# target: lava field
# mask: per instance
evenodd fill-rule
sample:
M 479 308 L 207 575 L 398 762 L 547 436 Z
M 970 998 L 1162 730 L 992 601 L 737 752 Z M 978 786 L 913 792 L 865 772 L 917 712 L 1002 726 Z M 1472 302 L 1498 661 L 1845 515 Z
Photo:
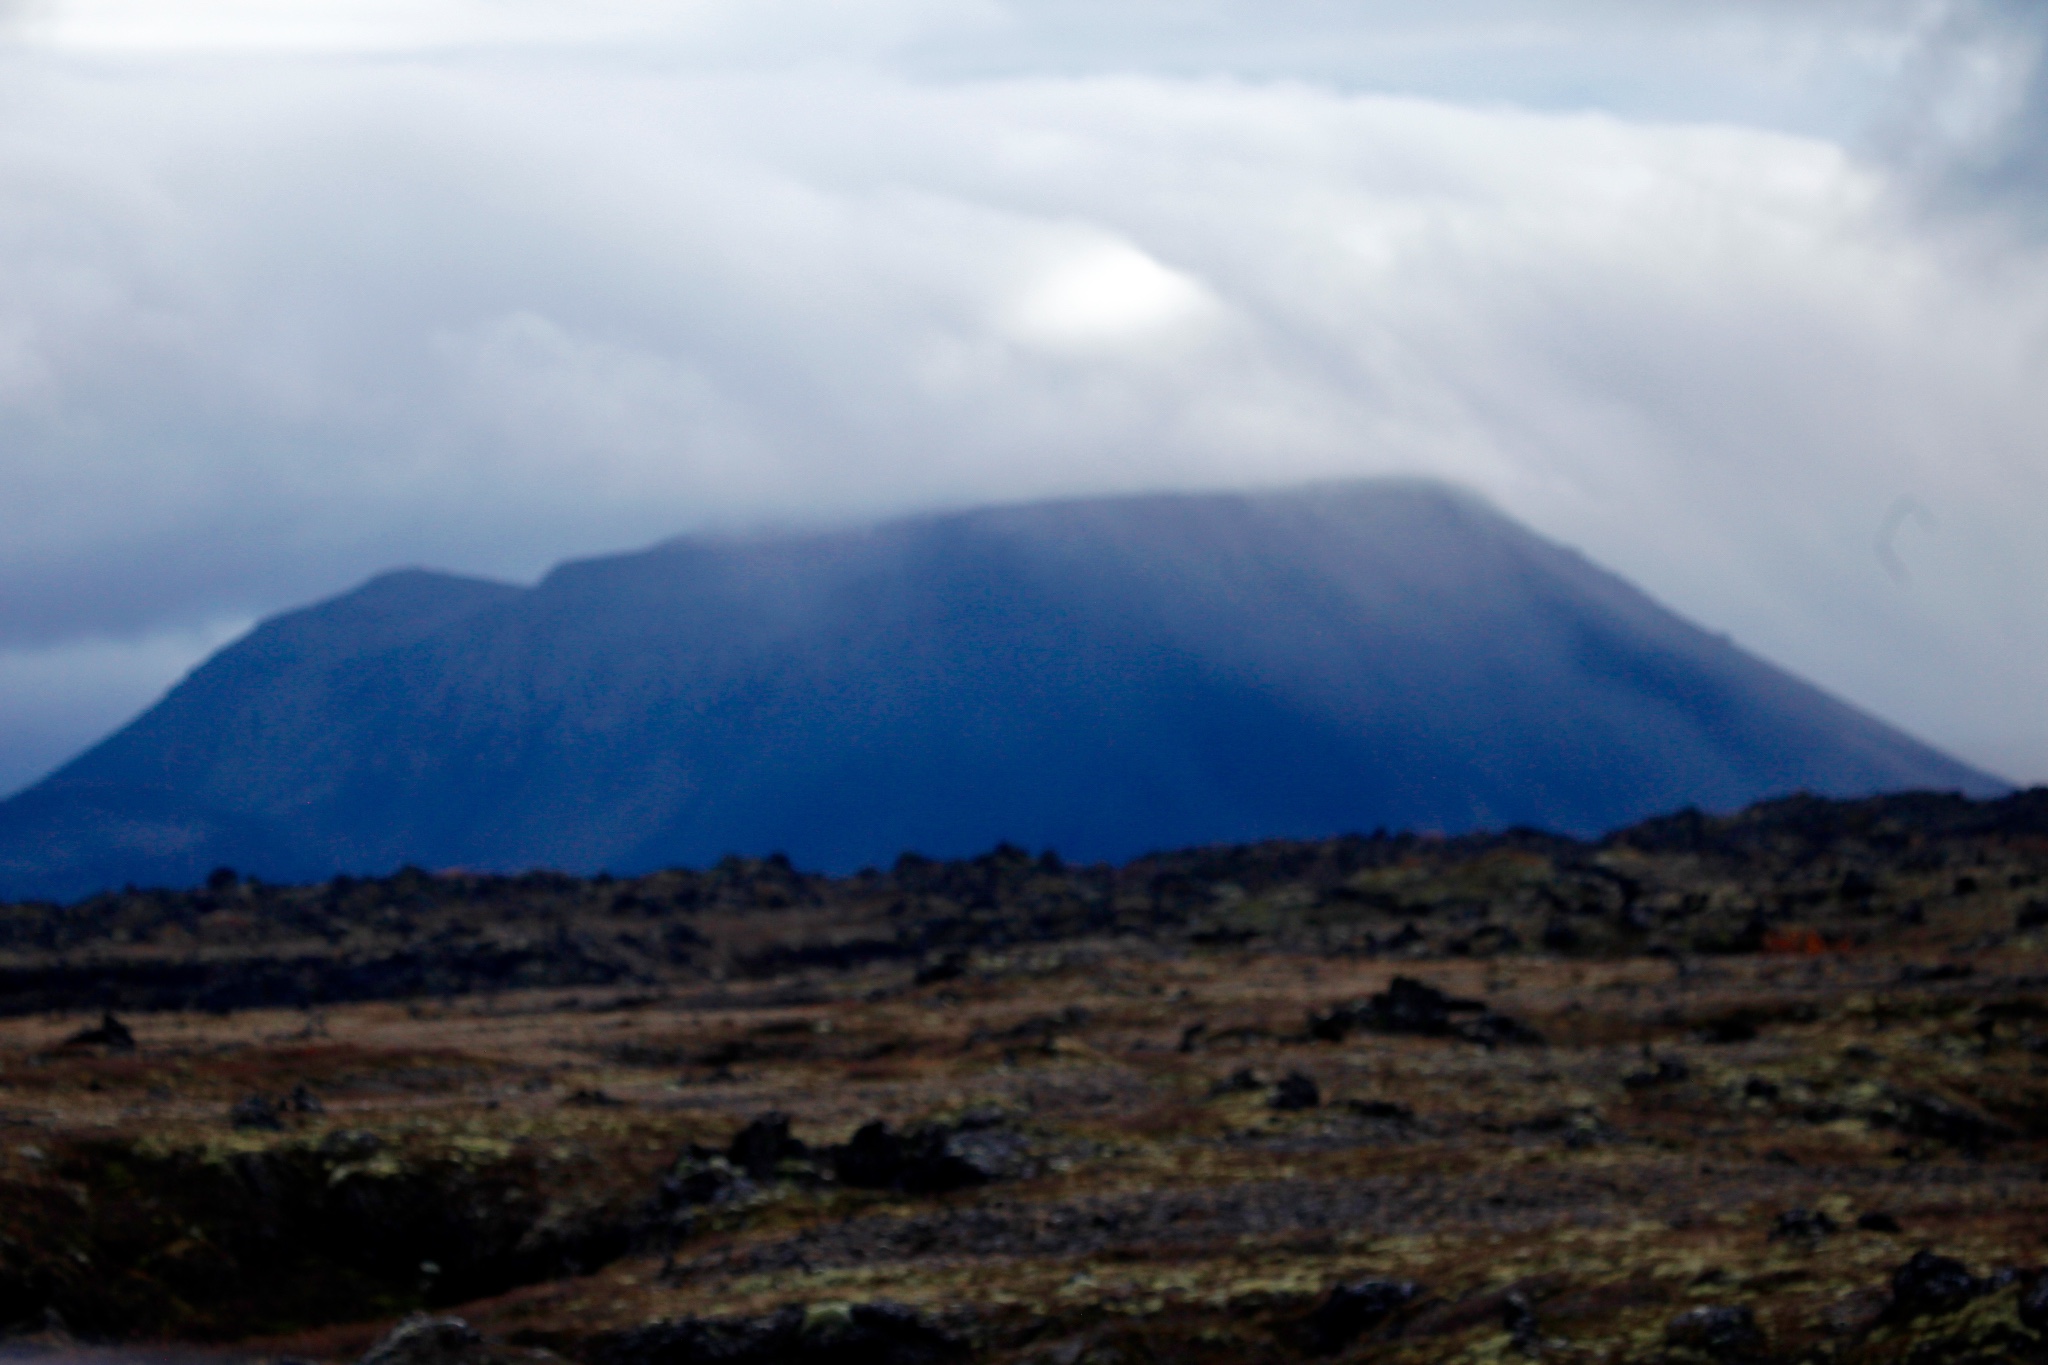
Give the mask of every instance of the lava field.
M 1087 868 L 1014 848 L 827 879 L 768 858 L 628 879 L 422 871 L 283 888 L 220 871 L 203 887 L 0 907 L 0 1319 L 9 1353 L 142 1345 L 237 1360 L 377 1360 L 382 1365 L 599 1365 L 1463 1361 L 2048 1362 L 2048 790 L 1983 803 L 1927 794 L 1845 803 L 1798 797 L 1722 818 L 1684 813 L 1586 843 L 1526 831 L 1453 839 L 1390 835 L 1194 850 Z

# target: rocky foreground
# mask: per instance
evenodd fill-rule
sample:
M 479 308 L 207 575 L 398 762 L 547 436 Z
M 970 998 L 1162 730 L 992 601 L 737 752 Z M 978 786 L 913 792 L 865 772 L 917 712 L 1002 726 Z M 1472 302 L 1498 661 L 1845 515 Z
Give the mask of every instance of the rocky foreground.
M 1726 819 L 1675 816 L 1590 844 L 1524 833 L 1447 841 L 1403 836 L 1204 850 L 1086 869 L 1016 850 L 829 881 L 772 860 L 618 881 L 437 873 L 286 889 L 219 874 L 205 887 L 0 910 L 0 1318 L 24 1352 L 85 1342 L 186 1343 L 239 1356 L 428 1365 L 1110 1361 L 2048 1361 L 2048 827 L 2048 791 L 1980 804 L 1940 797 L 1781 802 Z

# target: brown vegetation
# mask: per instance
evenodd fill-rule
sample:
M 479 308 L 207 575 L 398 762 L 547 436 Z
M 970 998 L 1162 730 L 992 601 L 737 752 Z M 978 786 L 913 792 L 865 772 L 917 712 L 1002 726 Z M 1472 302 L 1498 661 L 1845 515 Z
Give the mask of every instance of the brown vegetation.
M 476 1351 L 548 1351 L 593 1365 L 792 1361 L 1704 1360 L 2048 1360 L 2048 1246 L 2048 793 L 2003 801 L 1786 802 L 1723 821 L 1679 817 L 1590 846 L 1531 835 L 1465 840 L 1363 839 L 1166 855 L 1121 869 L 1072 869 L 1013 851 L 832 882 L 768 861 L 618 882 L 424 875 L 317 888 L 263 888 L 223 876 L 210 889 L 6 911 L 10 969 L 35 1008 L 0 1025 L 0 1320 L 42 1336 L 231 1342 L 264 1354 L 353 1355 L 405 1311 L 450 1308 L 483 1333 Z M 198 970 L 216 991 L 269 990 L 292 962 L 308 998 L 290 1007 L 137 1010 L 175 971 Z M 37 983 L 68 971 L 92 1011 L 49 1014 Z M 368 968 L 398 961 L 439 988 L 400 994 Z M 460 975 L 493 952 L 524 967 Z

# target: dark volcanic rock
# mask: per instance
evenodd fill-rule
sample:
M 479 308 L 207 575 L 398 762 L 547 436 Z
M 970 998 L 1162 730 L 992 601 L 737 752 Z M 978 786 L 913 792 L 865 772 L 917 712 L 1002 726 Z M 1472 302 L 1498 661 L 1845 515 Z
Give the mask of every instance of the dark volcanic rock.
M 899 1189 L 912 1193 L 943 1193 L 1031 1174 L 1035 1163 L 1029 1139 L 998 1121 L 965 1120 L 952 1124 L 924 1124 L 900 1134 L 879 1120 L 863 1126 L 834 1156 L 836 1172 L 841 1183 L 860 1188 Z
M 2022 1291 L 2017 1306 L 2017 1314 L 2021 1323 L 2032 1331 L 2048 1335 L 2048 1271 L 2036 1271 Z
M 360 1365 L 458 1365 L 480 1344 L 481 1338 L 462 1318 L 448 1316 L 415 1316 L 406 1320 L 377 1342 L 362 1358 Z
M 671 1235 L 687 1234 L 696 1228 L 699 1211 L 741 1211 L 789 1189 L 813 1188 L 827 1180 L 827 1162 L 791 1134 L 788 1114 L 768 1111 L 746 1124 L 723 1152 L 690 1142 L 661 1180 L 648 1210 L 648 1224 Z
M 899 1304 L 878 1302 L 845 1306 L 787 1307 L 773 1314 L 749 1318 L 691 1318 L 649 1324 L 601 1339 L 592 1354 L 596 1365 L 940 1365 L 966 1357 L 968 1345 L 927 1318 Z
M 1323 1041 L 1340 1041 L 1355 1031 L 1457 1037 L 1489 1047 L 1504 1043 L 1541 1043 L 1541 1035 L 1517 1021 L 1487 1009 L 1484 1002 L 1454 998 L 1423 982 L 1404 976 L 1395 976 L 1385 992 L 1376 993 L 1364 1001 L 1337 1005 L 1311 1014 L 1308 1023 L 1309 1035 Z M 1468 1014 L 1478 1016 L 1470 1019 L 1455 1017 Z
M 1489 1049 L 1503 1044 L 1541 1045 L 1546 1041 L 1538 1031 L 1509 1016 L 1490 1011 L 1460 1025 L 1456 1031 L 1459 1037 Z
M 1901 1320 L 1952 1313 L 1987 1291 L 1988 1283 L 1975 1277 L 1961 1261 L 1922 1249 L 1894 1272 L 1889 1316 Z
M 1738 1011 L 1706 1021 L 1699 1031 L 1699 1036 L 1703 1042 L 1715 1044 L 1731 1044 L 1752 1041 L 1759 1035 L 1758 1021 L 1746 1012 Z
M 1334 1287 L 1325 1300 L 1308 1318 L 1306 1324 L 1312 1344 L 1328 1354 L 1341 1350 L 1360 1335 L 1387 1322 L 1418 1299 L 1424 1291 L 1422 1285 L 1412 1281 L 1369 1279 Z
M 564 1106 L 582 1108 L 603 1108 L 622 1107 L 624 1102 L 601 1089 L 595 1088 L 578 1088 L 560 1101 Z
M 132 1033 L 111 1011 L 104 1013 L 98 1026 L 79 1031 L 66 1038 L 60 1046 L 67 1049 L 82 1048 L 101 1048 L 110 1053 L 124 1053 L 136 1051 L 136 1042 Z
M 1318 1107 L 1321 1103 L 1321 1091 L 1313 1078 L 1299 1071 L 1291 1071 L 1280 1079 L 1269 1102 L 1271 1108 L 1281 1111 L 1298 1111 Z
M 875 1120 L 862 1126 L 834 1155 L 835 1172 L 841 1183 L 857 1188 L 884 1189 L 897 1187 L 902 1180 L 905 1158 L 904 1140 L 885 1121 Z
M 1006 1128 L 992 1127 L 935 1127 L 914 1131 L 907 1145 L 902 1187 L 913 1193 L 937 1193 L 1021 1177 L 1031 1170 L 1031 1150 L 1024 1136 Z
M 1736 1305 L 1712 1305 L 1690 1309 L 1671 1319 L 1665 1332 L 1667 1344 L 1698 1351 L 1717 1361 L 1739 1362 L 1756 1359 L 1763 1354 L 1766 1340 L 1750 1307 Z
M 1268 1079 L 1255 1068 L 1243 1067 L 1212 1083 L 1207 1092 L 1211 1098 L 1262 1091 L 1267 1087 Z
M 1981 1153 L 1994 1144 L 2015 1137 L 2013 1130 L 1963 1106 L 1931 1094 L 1909 1093 L 1895 1096 L 1898 1127 L 1907 1133 L 1949 1144 L 1966 1153 Z
M 348 1129 L 336 1129 L 323 1136 L 315 1150 L 324 1161 L 339 1164 L 366 1160 L 384 1150 L 385 1143 L 376 1133 L 364 1130 Z
M 1631 1090 L 1643 1090 L 1665 1085 L 1681 1083 L 1689 1079 L 1691 1074 L 1690 1067 L 1682 1059 L 1670 1057 L 1658 1059 L 1654 1068 L 1627 1074 L 1623 1079 L 1624 1087 Z
M 1519 1292 L 1510 1292 L 1502 1299 L 1502 1326 L 1510 1335 L 1512 1347 L 1525 1356 L 1533 1358 L 1541 1354 L 1541 1324 L 1528 1297 Z
M 1483 1002 L 1451 998 L 1441 991 L 1413 979 L 1397 976 L 1391 981 L 1387 990 L 1370 997 L 1365 1024 L 1381 1032 L 1438 1035 L 1450 1032 L 1453 1026 L 1452 1013 L 1484 1010 Z
M 771 1112 L 759 1116 L 747 1124 L 733 1139 L 726 1154 L 727 1160 L 757 1182 L 775 1177 L 783 1162 L 803 1160 L 809 1156 L 808 1146 L 791 1136 L 789 1116 L 778 1112 Z
M 1440 1036 L 1452 1033 L 1454 1012 L 1484 1011 L 1482 1002 L 1456 999 L 1431 986 L 1408 977 L 1395 976 L 1385 992 L 1376 993 L 1363 1002 L 1333 1006 L 1310 1016 L 1309 1029 L 1312 1036 L 1327 1041 L 1339 1041 L 1358 1030 Z
M 273 1098 L 260 1094 L 252 1094 L 236 1102 L 230 1109 L 229 1120 L 234 1128 L 248 1130 L 280 1130 L 283 1126 L 282 1120 L 283 1108 Z
M 723 1154 L 691 1144 L 661 1181 L 655 1203 L 656 1216 L 665 1222 L 693 1208 L 742 1205 L 755 1200 L 761 1193 L 759 1186 Z
M 1839 1226 L 1824 1212 L 1795 1207 L 1780 1213 L 1774 1223 L 1770 1236 L 1770 1240 L 1788 1240 L 1817 1241 L 1837 1231 Z
M 1410 1106 L 1396 1102 L 1383 1100 L 1353 1100 L 1346 1102 L 1345 1107 L 1348 1111 L 1362 1118 L 1395 1121 L 1405 1123 L 1413 1121 L 1414 1111 Z
M 639 870 L 780 848 L 805 865 L 846 871 L 911 846 L 961 856 L 1006 838 L 1093 862 L 1152 849 L 1379 827 L 1456 830 L 1529 824 L 1590 834 L 1688 804 L 1723 810 L 1794 789 L 1847 795 L 1914 788 L 1996 794 L 2003 786 L 1675 616 L 1629 585 L 1454 488 L 1409 479 L 1266 492 L 1103 498 L 915 517 L 872 528 L 678 540 L 643 552 L 561 565 L 531 589 L 409 570 L 264 623 L 205 662 L 142 718 L 0 806 L 0 896 L 74 897 L 119 884 L 194 885 L 224 862 L 271 883 L 402 865 Z

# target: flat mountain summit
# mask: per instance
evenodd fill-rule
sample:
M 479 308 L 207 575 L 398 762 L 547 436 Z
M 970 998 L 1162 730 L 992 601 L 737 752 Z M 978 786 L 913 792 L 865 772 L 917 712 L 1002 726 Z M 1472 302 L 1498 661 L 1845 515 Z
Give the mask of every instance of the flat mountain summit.
M 888 861 L 904 849 L 954 856 L 1011 841 L 1086 860 L 1126 858 L 1150 849 L 1391 827 L 1452 832 L 1524 824 L 1588 834 L 1689 805 L 1722 810 L 1793 791 L 1845 796 L 1918 788 L 1996 795 L 2004 786 L 1680 618 L 1625 582 L 1452 487 L 1417 480 L 1376 480 L 1261 493 L 1151 495 L 1054 502 L 909 518 L 860 529 L 676 540 L 642 552 L 563 564 L 530 588 L 408 569 L 266 622 L 204 663 L 143 716 L 0 808 L 0 896 L 73 897 L 119 883 L 191 883 L 223 863 L 271 880 L 399 866 L 637 871 L 775 850 L 830 871 Z

